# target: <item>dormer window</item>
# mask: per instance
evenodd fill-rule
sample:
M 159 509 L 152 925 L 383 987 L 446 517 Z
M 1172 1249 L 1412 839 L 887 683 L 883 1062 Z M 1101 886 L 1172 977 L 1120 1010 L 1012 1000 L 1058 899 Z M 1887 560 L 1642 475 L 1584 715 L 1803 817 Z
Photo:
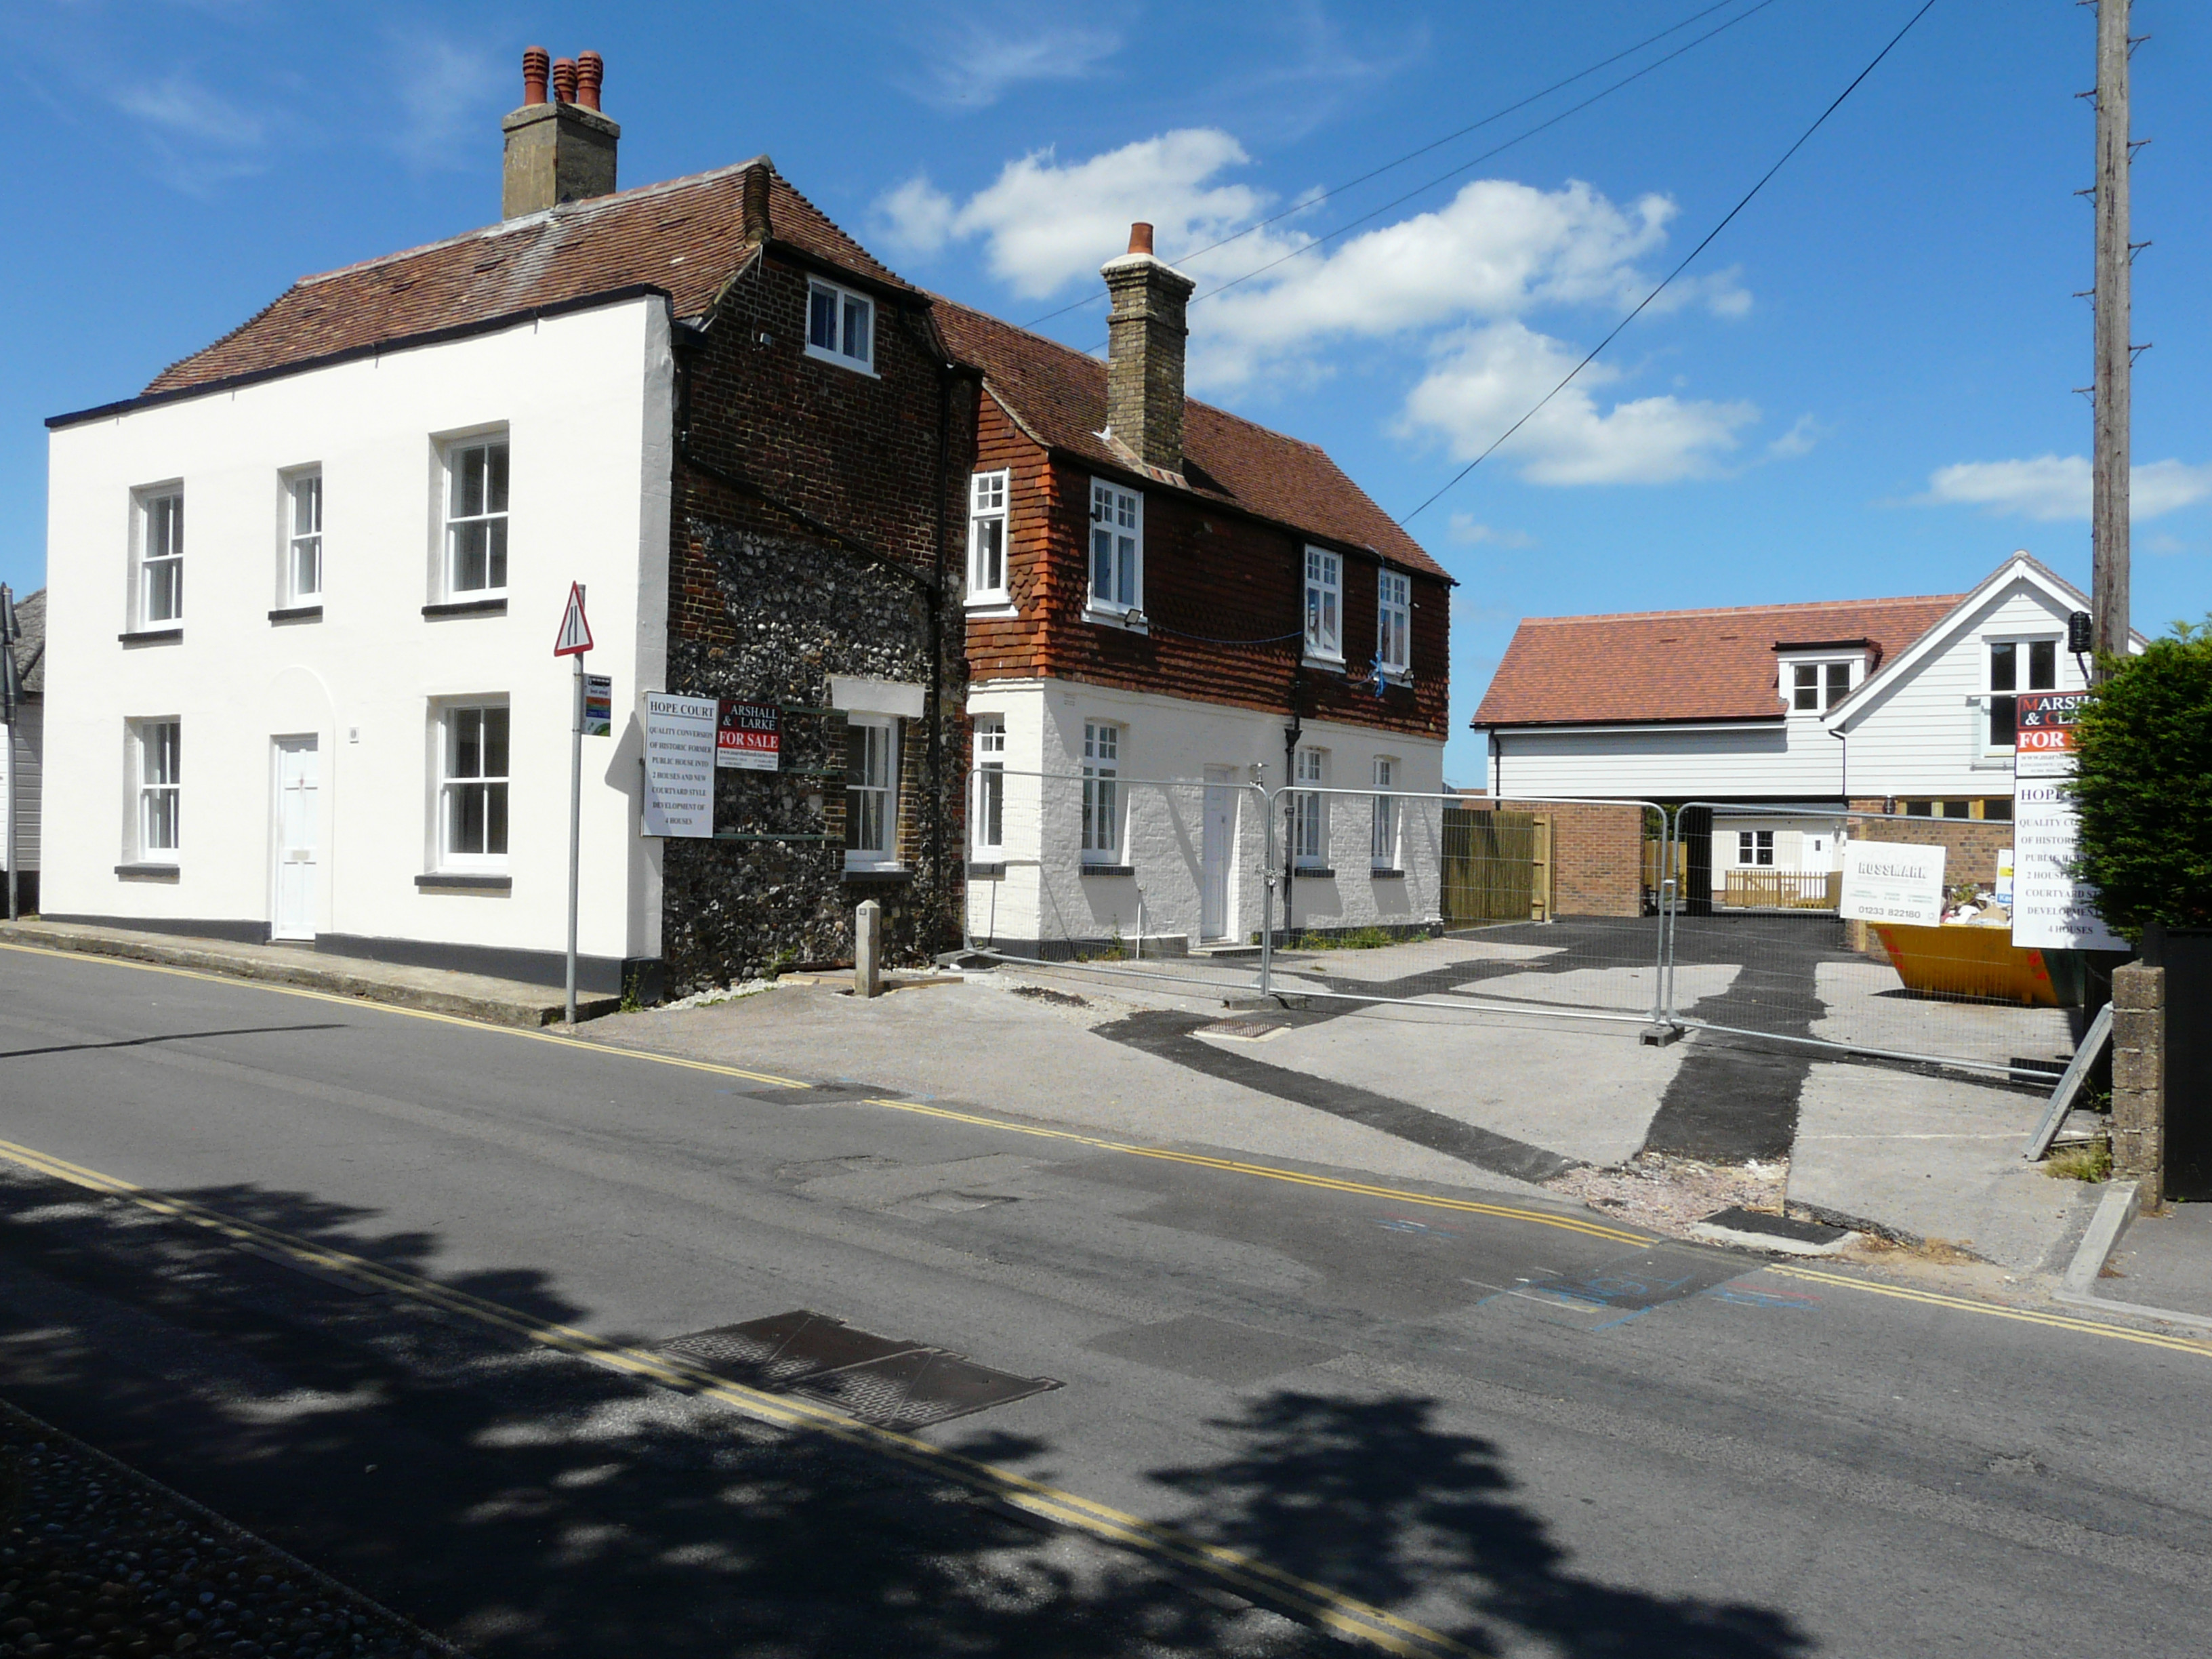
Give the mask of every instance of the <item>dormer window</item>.
M 1852 664 L 1847 660 L 1824 662 L 1800 662 L 1790 665 L 1792 712 L 1820 712 L 1835 706 L 1848 696 L 1851 688 Z
M 872 373 L 873 302 L 865 295 L 817 278 L 810 282 L 807 355 L 866 373 Z

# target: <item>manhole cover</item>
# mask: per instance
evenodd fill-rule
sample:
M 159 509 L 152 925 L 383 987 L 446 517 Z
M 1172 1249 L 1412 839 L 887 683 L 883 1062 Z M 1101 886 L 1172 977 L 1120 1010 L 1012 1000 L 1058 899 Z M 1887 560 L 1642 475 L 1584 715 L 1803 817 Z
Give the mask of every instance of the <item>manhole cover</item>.
M 802 1310 L 680 1336 L 659 1345 L 660 1349 L 723 1377 L 769 1391 L 798 1394 L 877 1425 L 909 1430 L 950 1419 L 1064 1386 L 1054 1379 L 1019 1376 L 981 1365 L 939 1347 L 875 1335 L 829 1316 Z

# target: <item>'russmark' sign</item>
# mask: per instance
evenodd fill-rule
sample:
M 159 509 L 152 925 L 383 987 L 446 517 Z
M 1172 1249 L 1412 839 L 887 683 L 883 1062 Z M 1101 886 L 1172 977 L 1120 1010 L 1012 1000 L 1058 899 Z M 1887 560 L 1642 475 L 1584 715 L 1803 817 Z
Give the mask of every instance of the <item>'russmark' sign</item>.
M 1946 851 L 1942 847 L 1855 840 L 1844 843 L 1839 915 L 1845 919 L 1926 926 L 1941 924 Z

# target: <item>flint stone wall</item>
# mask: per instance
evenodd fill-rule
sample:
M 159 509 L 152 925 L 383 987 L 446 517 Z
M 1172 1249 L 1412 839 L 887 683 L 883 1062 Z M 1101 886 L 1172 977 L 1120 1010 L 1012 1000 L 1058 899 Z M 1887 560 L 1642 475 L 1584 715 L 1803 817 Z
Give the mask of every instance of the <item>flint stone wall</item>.
M 957 942 L 957 908 L 962 841 L 958 688 L 942 686 L 938 714 L 945 738 L 934 803 L 943 836 L 944 888 L 931 857 L 931 782 L 926 720 L 905 722 L 899 782 L 900 853 L 908 877 L 849 877 L 844 868 L 845 718 L 828 707 L 830 674 L 928 685 L 931 671 L 927 601 L 914 584 L 841 548 L 693 519 L 682 530 L 694 572 L 710 572 L 722 613 L 712 626 L 672 635 L 666 681 L 671 692 L 775 704 L 782 708 L 781 769 L 774 773 L 718 768 L 715 781 L 715 832 L 787 840 L 670 840 L 665 848 L 663 948 L 668 994 L 674 996 L 799 963 L 851 960 L 855 905 L 868 897 L 881 904 L 885 964 L 915 964 Z M 947 679 L 959 675 L 957 635 L 948 654 Z

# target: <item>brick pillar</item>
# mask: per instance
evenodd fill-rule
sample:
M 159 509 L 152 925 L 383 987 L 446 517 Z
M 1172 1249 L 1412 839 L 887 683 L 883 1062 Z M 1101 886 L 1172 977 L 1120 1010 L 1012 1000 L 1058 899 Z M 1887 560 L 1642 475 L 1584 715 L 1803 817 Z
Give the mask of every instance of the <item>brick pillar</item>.
M 2142 1204 L 2147 1210 L 2161 1206 L 2165 1155 L 2165 969 L 2138 963 L 2118 967 L 2112 973 L 2112 1127 L 2113 1177 L 2138 1181 Z

